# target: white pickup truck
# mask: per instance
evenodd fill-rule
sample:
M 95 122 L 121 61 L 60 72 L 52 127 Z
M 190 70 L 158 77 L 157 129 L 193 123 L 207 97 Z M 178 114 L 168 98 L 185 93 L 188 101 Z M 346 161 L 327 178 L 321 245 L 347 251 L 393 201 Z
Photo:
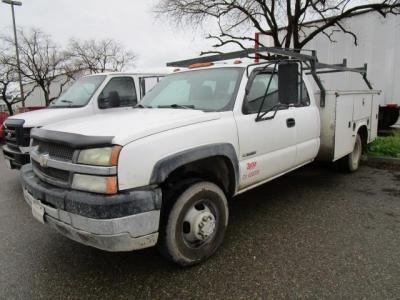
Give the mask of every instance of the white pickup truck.
M 47 108 L 45 109 L 24 113 L 8 118 L 5 122 L 5 137 L 6 145 L 2 147 L 6 163 L 11 168 L 19 168 L 23 165 L 29 162 L 29 152 L 30 132 L 33 127 L 40 127 L 52 123 L 75 118 L 124 110 L 137 104 L 148 91 L 166 75 L 172 72 L 169 68 L 155 70 L 140 70 L 130 73 L 111 72 L 85 76 L 78 80 Z
M 21 170 L 24 198 L 31 207 L 34 217 L 75 241 L 108 251 L 129 251 L 157 245 L 164 256 L 180 265 L 187 266 L 201 262 L 213 254 L 222 243 L 228 223 L 228 199 L 320 158 L 329 161 L 338 161 L 344 171 L 354 171 L 358 168 L 363 147 L 376 137 L 378 105 L 373 101 L 377 91 L 325 91 L 323 95 L 313 92 L 306 72 L 316 73 L 330 67 L 318 63 L 314 57 L 280 50 L 279 54 L 303 60 L 281 59 L 264 63 L 248 65 L 237 61 L 233 64 L 200 63 L 192 65 L 189 70 L 169 75 L 144 97 L 136 108 L 104 115 L 97 115 L 49 125 L 32 131 L 32 164 L 24 166 Z M 363 74 L 363 70 L 336 66 L 339 71 L 354 70 Z M 172 64 L 182 66 L 191 61 Z M 210 57 L 215 61 L 222 58 Z

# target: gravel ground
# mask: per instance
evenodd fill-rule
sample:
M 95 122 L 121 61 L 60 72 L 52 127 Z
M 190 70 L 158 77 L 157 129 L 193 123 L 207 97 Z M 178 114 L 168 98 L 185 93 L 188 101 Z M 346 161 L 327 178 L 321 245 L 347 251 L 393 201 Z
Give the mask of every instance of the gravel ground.
M 364 166 L 356 174 L 344 175 L 324 166 L 318 165 L 309 166 L 246 193 L 232 200 L 230 207 L 230 224 L 222 248 L 209 260 L 201 265 L 186 269 L 180 268 L 162 259 L 154 248 L 130 253 L 109 253 L 83 246 L 67 239 L 34 220 L 28 207 L 23 200 L 17 172 L 6 169 L 2 157 L 0 157 L 0 299 L 29 298 L 157 298 L 283 298 L 400 298 L 400 172 L 372 168 Z

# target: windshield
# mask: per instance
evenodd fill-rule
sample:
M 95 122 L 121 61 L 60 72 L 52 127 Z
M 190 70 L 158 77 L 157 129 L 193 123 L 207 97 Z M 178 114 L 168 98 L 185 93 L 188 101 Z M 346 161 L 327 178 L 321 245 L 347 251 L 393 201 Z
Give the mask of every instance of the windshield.
M 69 88 L 57 99 L 53 101 L 49 106 L 53 108 L 58 107 L 81 107 L 86 105 L 89 101 L 92 96 L 97 89 L 104 80 L 106 76 L 104 75 L 98 75 L 92 76 L 84 77 L 78 80 Z
M 172 108 L 187 108 L 208 111 L 224 111 L 232 109 L 234 100 L 240 81 L 241 75 L 243 72 L 243 68 L 213 68 L 173 74 L 166 77 L 149 92 L 143 99 L 140 104 L 145 107 Z

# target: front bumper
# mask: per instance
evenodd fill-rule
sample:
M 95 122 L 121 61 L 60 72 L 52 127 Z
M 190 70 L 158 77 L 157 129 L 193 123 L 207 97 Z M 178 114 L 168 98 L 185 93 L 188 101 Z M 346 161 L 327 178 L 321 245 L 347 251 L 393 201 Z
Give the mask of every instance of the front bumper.
M 47 224 L 68 238 L 86 245 L 108 251 L 130 251 L 154 246 L 157 242 L 161 203 L 161 191 L 157 188 L 129 192 L 112 196 L 107 196 L 62 189 L 54 187 L 40 181 L 33 172 L 30 164 L 21 168 L 21 175 L 24 197 L 29 206 L 31 206 L 33 216 L 41 222 Z M 107 205 L 101 206 L 105 201 Z
M 29 153 L 24 153 L 12 149 L 6 145 L 5 144 L 2 148 L 3 153 L 4 157 L 9 163 L 9 167 L 12 169 L 20 169 L 23 165 L 28 164 L 29 164 L 30 160 L 30 158 Z

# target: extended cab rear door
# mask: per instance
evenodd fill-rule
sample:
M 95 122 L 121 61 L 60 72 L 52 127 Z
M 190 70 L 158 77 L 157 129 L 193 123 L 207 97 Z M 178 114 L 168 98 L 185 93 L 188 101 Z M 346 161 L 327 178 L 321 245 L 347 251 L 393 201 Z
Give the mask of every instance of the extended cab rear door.
M 314 159 L 318 153 L 320 142 L 319 135 L 320 137 L 320 120 L 319 111 L 312 94 L 307 91 L 312 88 L 302 80 L 300 81 L 299 88 L 298 100 L 294 99 L 293 102 L 294 107 L 297 151 L 296 158 L 296 165 L 301 165 Z

